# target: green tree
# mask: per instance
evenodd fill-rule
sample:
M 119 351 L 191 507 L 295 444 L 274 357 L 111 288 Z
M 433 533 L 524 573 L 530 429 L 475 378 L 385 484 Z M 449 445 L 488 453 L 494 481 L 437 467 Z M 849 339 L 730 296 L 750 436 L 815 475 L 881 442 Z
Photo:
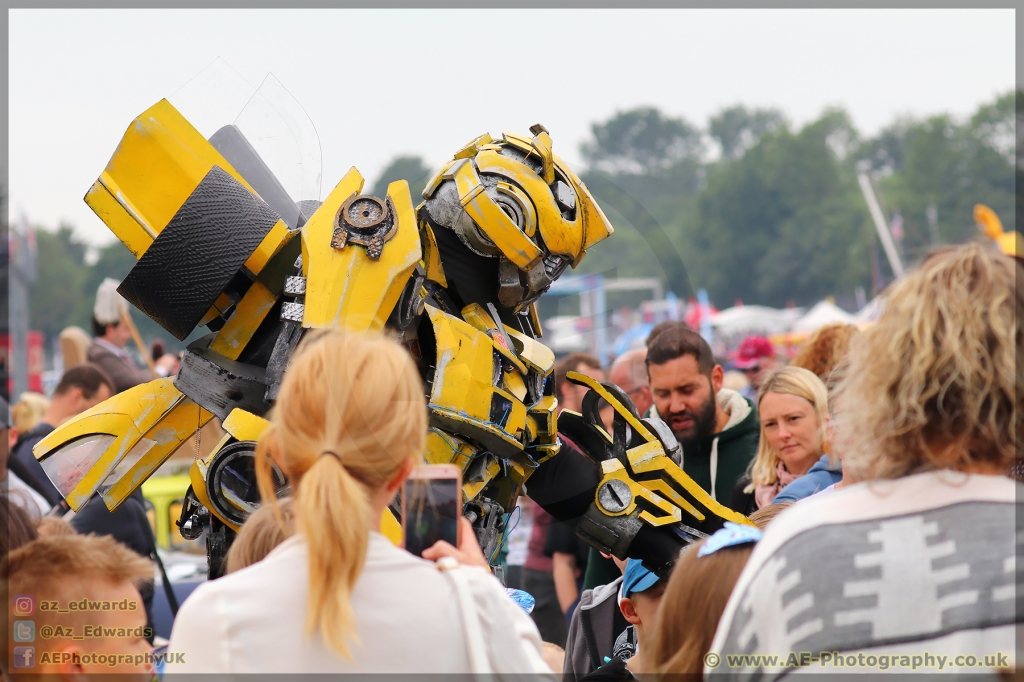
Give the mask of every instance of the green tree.
M 784 124 L 786 118 L 777 109 L 748 109 L 740 104 L 720 111 L 709 120 L 708 133 L 718 144 L 721 151 L 721 157 L 727 161 L 740 157 L 748 149 L 753 146 L 760 137 Z
M 399 156 L 393 160 L 383 171 L 373 186 L 372 194 L 382 198 L 386 195 L 388 185 L 392 182 L 403 179 L 409 183 L 413 204 L 418 204 L 427 181 L 432 174 L 432 170 L 426 166 L 422 158 L 418 156 Z
M 832 109 L 794 134 L 785 124 L 762 136 L 751 149 L 734 161 L 716 164 L 709 172 L 707 185 L 700 195 L 698 218 L 687 240 L 694 252 L 688 260 L 695 285 L 706 286 L 712 299 L 728 306 L 734 300 L 780 306 L 792 300 L 805 305 L 831 294 L 852 293 L 855 286 L 867 283 L 868 269 L 866 250 L 868 233 L 867 212 L 860 199 L 850 157 L 858 136 L 844 111 Z
M 30 323 L 32 328 L 43 332 L 49 340 L 54 339 L 65 326 L 78 325 L 88 330 L 91 305 L 88 301 L 88 279 L 91 271 L 84 262 L 87 245 L 75 237 L 72 226 L 62 225 L 55 232 L 39 228 L 36 229 L 37 255 L 37 278 L 30 295 Z

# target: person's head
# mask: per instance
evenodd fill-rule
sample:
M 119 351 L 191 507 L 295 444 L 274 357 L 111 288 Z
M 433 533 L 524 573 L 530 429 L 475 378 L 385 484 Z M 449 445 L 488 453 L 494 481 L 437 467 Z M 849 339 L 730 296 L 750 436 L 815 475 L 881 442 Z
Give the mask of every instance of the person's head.
M 377 527 L 380 515 L 416 462 L 422 461 L 427 428 L 427 416 L 424 388 L 412 358 L 402 347 L 387 338 L 337 330 L 312 334 L 300 346 L 287 368 L 271 418 L 271 426 L 259 443 L 255 469 L 264 505 L 276 505 L 269 454 L 291 484 L 297 531 L 305 537 L 309 548 L 309 596 L 306 625 L 309 634 L 318 629 L 327 645 L 347 657 L 347 641 L 356 628 L 350 595 L 364 563 L 371 529 Z
M 777 467 L 780 462 L 790 474 L 797 476 L 805 474 L 820 458 L 828 415 L 828 395 L 824 383 L 809 370 L 797 367 L 787 367 L 767 375 L 762 384 L 758 396 L 758 410 L 761 432 L 757 453 L 751 465 L 752 486 L 774 484 L 778 479 Z
M 59 341 L 63 363 L 64 370 L 86 362 L 88 349 L 91 340 L 86 331 L 76 326 L 68 326 L 60 332 Z
M 563 358 L 556 363 L 554 371 L 556 393 L 559 410 L 566 409 L 577 412 L 581 412 L 583 399 L 589 389 L 585 387 L 568 382 L 567 375 L 570 371 L 578 372 L 600 381 L 605 379 L 599 360 L 591 354 L 580 352 L 573 352 Z
M 47 422 L 56 427 L 63 421 L 89 409 L 110 397 L 114 393 L 112 380 L 97 366 L 91 363 L 84 363 L 68 369 L 62 376 L 54 392 L 47 414 Z
M 910 274 L 890 285 L 879 320 L 852 340 L 848 367 L 836 388 L 844 440 L 843 465 L 863 479 L 895 478 L 933 468 L 1003 474 L 1024 449 L 1019 421 L 1019 387 L 1024 385 L 1024 366 L 1016 356 L 1024 344 L 1024 330 L 1016 313 L 1024 308 L 1024 264 L 974 243 L 933 252 Z
M 785 509 L 793 505 L 793 502 L 781 502 L 768 505 L 753 512 L 748 516 L 749 520 L 759 529 L 763 531 L 775 517 Z
M 681 326 L 674 326 L 659 334 L 649 345 L 646 360 L 649 383 L 653 402 L 660 416 L 669 426 L 678 440 L 685 442 L 706 438 L 715 432 L 719 410 L 716 395 L 721 390 L 724 374 L 722 367 L 716 363 L 710 346 L 699 334 Z
M 49 401 L 46 396 L 36 392 L 26 391 L 20 395 L 17 403 L 11 408 L 13 424 L 19 433 L 25 433 L 30 430 L 41 421 L 49 405 Z
M 226 572 L 231 573 L 261 561 L 278 545 L 293 534 L 294 530 L 293 498 L 283 498 L 277 504 L 280 515 L 275 514 L 274 508 L 268 505 L 263 505 L 247 518 L 240 531 L 229 549 L 226 560 Z
M 657 672 L 664 675 L 692 675 L 695 680 L 703 673 L 705 655 L 709 652 L 716 629 L 732 592 L 753 550 L 755 538 L 760 536 L 757 530 L 739 531 L 743 537 L 722 543 L 716 542 L 723 530 L 691 546 L 682 552 L 673 569 L 662 600 L 663 607 L 659 610 L 650 647 L 652 664 Z
M 38 538 L 11 552 L 2 570 L 8 592 L 7 597 L 22 596 L 12 607 L 15 618 L 22 616 L 33 621 L 36 634 L 46 627 L 54 630 L 58 625 L 81 636 L 86 627 L 123 628 L 126 636 L 77 639 L 57 634 L 47 640 L 45 650 L 59 655 L 56 662 L 44 662 L 38 654 L 31 669 L 33 676 L 45 675 L 66 680 L 87 679 L 93 675 L 117 675 L 132 674 L 141 680 L 152 679 L 152 666 L 145 656 L 151 652 L 146 612 L 138 587 L 153 580 L 153 564 L 108 536 L 82 535 Z M 27 628 L 12 617 L 7 642 L 13 645 L 12 638 L 18 635 L 17 628 Z M 41 610 L 41 603 L 55 601 L 68 613 Z M 88 602 L 109 602 L 112 608 L 89 610 Z M 75 608 L 72 604 L 82 604 L 85 608 Z M 16 666 L 9 673 L 20 672 Z
M 124 347 L 131 340 L 131 331 L 129 325 L 125 322 L 128 312 L 128 305 L 124 298 L 118 293 L 117 289 L 120 283 L 112 278 L 105 278 L 98 288 L 92 315 L 91 323 L 94 336 L 101 338 L 119 347 Z
M 657 612 L 666 588 L 666 581 L 647 569 L 639 559 L 629 559 L 624 571 L 619 604 L 620 610 L 624 618 L 635 627 L 639 641 L 643 647 L 643 641 L 652 630 Z
M 645 340 L 645 346 L 649 348 L 655 338 L 665 331 L 671 329 L 691 329 L 684 321 L 678 320 L 665 320 L 655 325 L 651 330 Z
M 38 538 L 37 520 L 26 508 L 10 498 L 19 491 L 8 491 L 0 494 L 0 560 L 14 550 Z
M 647 411 L 652 404 L 646 369 L 647 348 L 639 348 L 627 351 L 617 358 L 612 365 L 609 372 L 609 381 L 622 389 L 633 402 L 641 416 Z
M 851 324 L 836 323 L 822 327 L 815 331 L 799 349 L 789 366 L 802 367 L 816 374 L 826 385 L 830 385 L 830 376 L 834 370 L 847 355 L 851 340 L 859 331 L 857 327 Z
M 42 516 L 38 522 L 36 528 L 39 537 L 57 537 L 77 534 L 74 527 L 62 518 L 51 516 Z
M 734 365 L 736 369 L 743 372 L 755 389 L 759 388 L 764 373 L 774 368 L 776 364 L 775 348 L 769 339 L 763 336 L 752 335 L 745 338 L 739 347 Z
M 544 641 L 542 644 L 542 656 L 545 662 L 555 674 L 561 675 L 564 665 L 565 651 L 562 647 L 552 643 Z
M 107 323 L 101 323 L 93 316 L 91 323 L 93 334 L 96 338 L 101 338 L 120 348 L 127 346 L 132 337 L 130 327 L 123 320 Z

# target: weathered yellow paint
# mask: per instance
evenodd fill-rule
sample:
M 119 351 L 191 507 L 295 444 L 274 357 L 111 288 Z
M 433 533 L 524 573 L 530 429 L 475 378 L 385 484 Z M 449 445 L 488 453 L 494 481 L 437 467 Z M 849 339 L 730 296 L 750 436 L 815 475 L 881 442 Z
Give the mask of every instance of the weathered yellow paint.
M 464 158 L 470 158 L 474 156 L 481 145 L 485 145 L 493 142 L 493 138 L 488 133 L 484 133 L 470 141 L 454 154 L 453 158 L 457 160 Z
M 554 353 L 547 347 L 525 334 L 504 325 L 506 331 L 516 346 L 517 355 L 529 369 L 542 375 L 547 375 L 553 370 L 555 359 Z
M 190 479 L 193 491 L 197 499 L 211 514 L 215 516 L 223 523 L 237 533 L 242 527 L 225 518 L 215 510 L 211 502 L 207 490 L 207 485 L 208 467 L 213 458 L 221 448 L 217 448 L 206 460 L 198 460 L 194 462 L 189 471 Z
M 546 247 L 550 253 L 565 255 L 574 259 L 579 255 L 583 247 L 583 229 L 582 212 L 577 210 L 575 221 L 569 221 L 563 218 L 561 212 L 547 183 L 530 168 L 512 158 L 493 151 L 482 151 L 475 160 L 480 173 L 493 173 L 507 178 L 520 185 L 532 199 L 536 210 L 538 226 Z
M 552 154 L 556 167 L 560 170 L 575 188 L 577 195 L 577 214 L 582 216 L 584 238 L 580 255 L 573 263 L 574 268 L 578 265 L 589 248 L 610 236 L 614 233 L 614 229 L 602 210 L 585 184 L 557 154 Z
M 479 228 L 509 260 L 522 270 L 528 270 L 541 261 L 544 254 L 540 249 L 484 191 L 478 173 L 471 162 L 466 162 L 459 167 L 454 179 L 462 207 Z M 489 151 L 484 153 L 495 154 Z
M 530 321 L 534 332 L 536 334 L 536 338 L 543 338 L 543 332 L 537 308 L 537 303 L 533 301 L 528 308 Z
M 307 279 L 303 326 L 307 328 L 326 328 L 341 327 L 358 331 L 380 331 L 398 300 L 407 281 L 422 256 L 419 232 L 407 182 L 403 180 L 389 184 L 388 195 L 395 209 L 397 229 L 392 239 L 385 243 L 381 258 L 376 261 L 368 257 L 364 246 L 351 244 L 340 250 L 331 247 L 336 215 L 345 200 L 361 191 L 364 180 L 354 167 L 341 181 L 302 229 L 303 271 Z
M 45 437 L 33 449 L 33 455 L 42 463 L 79 438 L 100 434 L 115 436 L 96 462 L 65 498 L 70 506 L 77 511 L 93 494 L 129 451 L 180 402 L 187 400 L 173 385 L 173 378 L 162 378 L 142 384 L 116 395 L 67 421 Z
M 213 418 L 212 414 L 203 409 L 186 397 L 179 401 L 155 424 L 146 431 L 143 437 L 156 443 L 136 462 L 132 464 L 126 456 L 114 469 L 99 486 L 98 490 L 108 509 L 112 510 L 116 508 L 163 464 L 171 454 Z
M 239 441 L 258 441 L 270 425 L 269 421 L 240 408 L 234 408 L 223 423 L 222 429 Z
M 125 245 L 138 260 L 152 243 L 154 238 L 147 227 L 134 217 L 133 212 L 118 202 L 116 195 L 109 190 L 102 182 L 98 181 L 93 184 L 84 200 L 96 214 Z
M 469 303 L 461 312 L 464 320 L 472 326 L 485 334 L 489 332 L 500 333 L 497 324 L 483 307 L 476 303 Z M 501 342 L 494 342 L 494 350 L 510 361 L 521 373 L 524 377 L 527 373 L 527 366 L 517 355 L 517 348 L 506 348 Z M 510 329 L 503 325 L 506 330 Z
M 447 176 L 450 169 L 457 163 L 458 159 L 453 159 L 447 162 L 432 175 L 427 182 L 421 195 L 425 199 L 430 197 L 441 183 Z
M 428 305 L 426 312 L 432 324 L 437 342 L 437 363 L 428 407 L 432 421 L 441 426 L 470 436 L 498 455 L 507 456 L 521 452 L 523 447 L 521 439 L 525 426 L 526 406 L 512 394 L 493 385 L 494 353 L 503 349 L 483 332 L 463 321 Z M 504 429 L 490 421 L 492 397 L 496 394 L 505 397 L 512 403 Z
M 100 178 L 99 184 L 103 186 L 109 198 L 94 185 L 86 197 L 86 202 L 108 226 L 138 257 L 145 249 L 139 250 L 144 240 L 139 236 L 139 228 L 155 238 L 164 228 L 209 171 L 218 165 L 251 191 L 251 187 L 223 157 L 165 98 L 148 109 L 130 125 Z
M 516 371 L 503 372 L 503 377 L 506 390 L 513 395 L 520 401 L 525 401 L 527 394 L 527 389 L 522 374 Z
M 423 262 L 427 279 L 434 282 L 443 287 L 448 286 L 435 236 L 432 229 L 428 223 L 424 222 L 421 225 L 421 240 L 423 251 L 422 263 Z
M 211 344 L 210 349 L 229 359 L 236 360 L 278 299 L 268 288 L 259 281 L 254 281 L 237 306 L 234 312 L 227 322 L 219 331 Z
M 281 246 L 291 238 L 291 232 L 287 226 L 282 220 L 278 220 L 247 260 L 244 265 L 249 272 L 258 275 L 265 265 Z
M 531 145 L 540 157 L 542 163 L 543 173 L 542 177 L 545 183 L 549 185 L 554 182 L 555 178 L 554 168 L 552 154 L 552 142 L 550 136 L 547 132 L 541 132 L 535 135 L 531 141 Z

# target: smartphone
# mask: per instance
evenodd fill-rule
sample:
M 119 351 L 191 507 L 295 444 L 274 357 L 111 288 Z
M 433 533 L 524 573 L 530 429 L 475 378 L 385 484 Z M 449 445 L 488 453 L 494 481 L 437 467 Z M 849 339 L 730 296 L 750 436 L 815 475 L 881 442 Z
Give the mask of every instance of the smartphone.
M 423 551 L 440 540 L 444 540 L 457 547 L 460 539 L 459 522 L 462 510 L 461 472 L 457 466 L 447 464 L 443 465 L 421 465 L 416 467 L 402 486 L 401 503 L 402 526 L 405 549 L 417 556 L 422 556 Z

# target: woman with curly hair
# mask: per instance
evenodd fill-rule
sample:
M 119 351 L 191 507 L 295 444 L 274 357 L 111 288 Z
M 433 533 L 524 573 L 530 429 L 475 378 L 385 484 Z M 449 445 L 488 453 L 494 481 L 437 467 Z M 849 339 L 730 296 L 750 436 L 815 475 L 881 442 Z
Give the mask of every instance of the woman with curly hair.
M 1024 535 L 1015 530 L 1016 502 L 1024 489 L 1004 474 L 1023 451 L 1017 422 L 1024 383 L 1024 365 L 1016 361 L 1024 340 L 1016 312 L 1024 307 L 1024 266 L 976 243 L 934 252 L 911 274 L 890 286 L 881 320 L 853 339 L 848 366 L 835 390 L 841 410 L 839 448 L 846 467 L 863 482 L 800 502 L 799 513 L 782 513 L 755 549 L 731 596 L 711 648 L 724 662 L 730 654 L 781 654 L 770 674 L 775 680 L 802 665 L 787 655 L 805 651 L 824 672 L 858 669 L 978 669 L 1014 666 L 1018 624 L 1024 619 L 1016 557 L 1024 547 Z M 722 666 L 710 671 L 745 678 L 757 671 Z

